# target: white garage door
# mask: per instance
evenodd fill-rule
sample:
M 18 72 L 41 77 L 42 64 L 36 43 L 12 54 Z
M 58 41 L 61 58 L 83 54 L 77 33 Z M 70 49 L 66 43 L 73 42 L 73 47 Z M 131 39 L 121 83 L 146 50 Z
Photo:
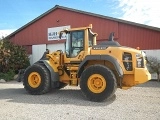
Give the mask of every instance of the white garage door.
M 47 49 L 49 49 L 51 53 L 52 52 L 59 50 L 62 50 L 64 53 L 64 47 L 65 49 L 64 44 L 65 43 L 60 43 L 58 44 L 49 44 L 47 45 Z
M 32 64 L 38 61 L 42 56 L 46 50 L 46 44 L 41 44 L 39 45 L 32 45 L 32 60 L 31 64 Z

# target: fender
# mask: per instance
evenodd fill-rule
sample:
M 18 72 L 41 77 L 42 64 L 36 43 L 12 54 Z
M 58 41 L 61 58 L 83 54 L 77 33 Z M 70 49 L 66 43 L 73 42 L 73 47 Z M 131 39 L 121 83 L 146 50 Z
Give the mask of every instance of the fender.
M 40 60 L 34 64 L 39 63 L 44 63 L 44 64 L 49 71 L 51 80 L 51 86 L 54 87 L 55 87 L 56 84 L 55 83 L 59 81 L 60 77 L 59 79 L 59 73 L 54 71 L 54 70 L 49 64 L 47 61 L 48 60 Z
M 114 66 L 120 78 L 121 77 L 122 79 L 123 75 L 123 71 L 117 60 L 113 57 L 108 55 L 88 55 L 90 56 L 86 56 L 84 60 L 83 60 L 79 66 L 78 72 L 78 76 L 79 78 L 84 69 L 84 67 L 88 62 L 90 60 L 106 60 L 112 63 Z

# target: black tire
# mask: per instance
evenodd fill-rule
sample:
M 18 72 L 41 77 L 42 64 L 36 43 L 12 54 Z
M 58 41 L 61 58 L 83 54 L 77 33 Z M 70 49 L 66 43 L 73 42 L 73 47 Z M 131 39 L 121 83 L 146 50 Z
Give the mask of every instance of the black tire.
M 82 74 L 80 80 L 80 86 L 81 90 L 84 95 L 88 100 L 96 102 L 100 102 L 105 100 L 109 98 L 114 95 L 115 91 L 116 91 L 117 85 L 115 76 L 112 71 L 108 68 L 102 65 L 96 64 L 98 65 L 93 65 L 85 69 Z M 92 87 L 96 89 L 91 89 Z M 92 83 L 93 81 L 93 85 L 91 85 Z
M 50 81 L 50 75 L 48 70 L 44 65 L 40 64 L 35 64 L 31 66 L 26 69 L 23 77 L 23 83 L 24 87 L 30 94 L 37 95 L 43 94 L 49 92 L 51 88 Z

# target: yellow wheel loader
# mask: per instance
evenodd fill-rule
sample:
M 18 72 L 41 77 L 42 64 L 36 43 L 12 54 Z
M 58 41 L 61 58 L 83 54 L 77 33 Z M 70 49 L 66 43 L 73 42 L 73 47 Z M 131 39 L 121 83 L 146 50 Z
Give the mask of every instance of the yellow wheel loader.
M 85 27 L 66 29 L 59 33 L 60 39 L 65 35 L 67 38 L 65 44 L 65 51 L 58 50 L 52 53 L 47 53 L 38 61 L 31 66 L 26 69 L 23 75 L 23 80 L 24 88 L 31 94 L 37 95 L 38 94 L 43 94 L 48 92 L 52 89 L 60 89 L 68 85 L 73 86 L 77 86 L 79 85 L 83 94 L 88 100 L 98 102 L 103 101 L 112 96 L 115 92 L 117 88 L 126 89 L 131 87 L 145 82 L 151 79 L 151 76 L 148 71 L 146 67 L 146 61 L 142 51 L 132 48 L 121 46 L 118 42 L 114 41 L 114 33 L 110 33 L 109 40 L 104 43 L 97 45 L 96 40 L 97 33 L 91 31 L 92 27 L 91 23 L 89 26 Z

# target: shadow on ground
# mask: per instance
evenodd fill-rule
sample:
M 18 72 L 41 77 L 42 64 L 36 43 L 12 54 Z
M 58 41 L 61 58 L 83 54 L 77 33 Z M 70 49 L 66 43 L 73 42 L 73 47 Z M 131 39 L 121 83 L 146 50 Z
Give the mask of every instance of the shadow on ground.
M 0 100 L 6 100 L 8 102 L 24 103 L 29 104 L 70 104 L 84 106 L 106 106 L 112 103 L 113 103 L 116 98 L 116 95 L 114 95 L 109 99 L 103 102 L 96 102 L 87 101 L 79 89 L 66 89 L 51 91 L 50 93 L 42 95 L 31 95 L 26 92 L 24 88 L 13 88 L 1 89 L 0 87 Z
M 31 95 L 27 93 L 23 87 L 23 85 L 12 82 L 8 82 L 10 83 L 0 83 L 0 100 L 5 100 L 8 102 L 22 103 L 31 104 L 69 104 L 85 106 L 106 106 L 113 103 L 115 101 L 116 97 L 116 95 L 115 95 L 109 99 L 103 102 L 93 102 L 86 100 L 86 99 L 82 94 L 80 90 L 81 89 L 64 89 L 52 91 L 50 93 L 42 95 Z M 137 87 L 151 87 L 160 88 L 160 82 L 154 81 L 150 81 L 143 84 L 135 86 Z
M 150 80 L 152 81 L 149 81 L 145 83 L 135 86 L 136 87 L 153 87 L 158 88 L 156 87 L 160 88 L 160 82 L 159 82 L 155 80 Z

